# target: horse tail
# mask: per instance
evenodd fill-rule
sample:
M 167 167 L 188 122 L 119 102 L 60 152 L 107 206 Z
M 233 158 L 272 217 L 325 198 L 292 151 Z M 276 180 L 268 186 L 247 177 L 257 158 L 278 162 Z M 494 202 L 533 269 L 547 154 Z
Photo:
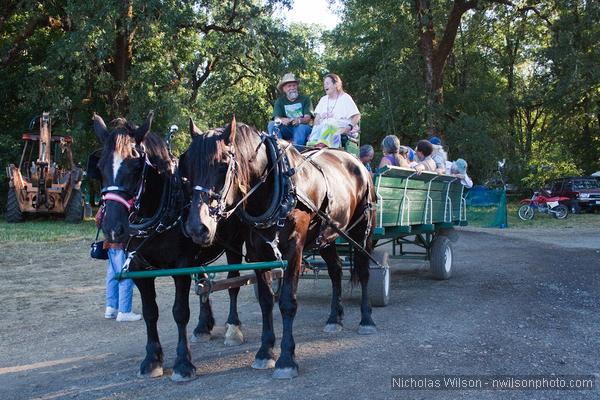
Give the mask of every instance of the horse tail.
M 369 177 L 366 190 L 361 201 L 354 219 L 361 218 L 366 222 L 360 222 L 349 232 L 352 238 L 356 240 L 370 255 L 373 247 L 372 237 L 373 233 L 373 226 L 375 222 L 375 211 L 374 206 L 376 201 L 372 179 Z M 369 262 L 367 255 L 360 251 L 355 251 L 355 262 L 351 263 L 350 274 L 350 280 L 353 286 L 359 285 L 362 277 L 368 276 Z

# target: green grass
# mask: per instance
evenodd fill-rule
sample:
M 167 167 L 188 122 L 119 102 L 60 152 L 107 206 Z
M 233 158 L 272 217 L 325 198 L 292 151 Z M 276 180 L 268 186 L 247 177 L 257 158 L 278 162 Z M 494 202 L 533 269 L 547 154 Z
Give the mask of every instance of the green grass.
M 49 217 L 36 217 L 22 223 L 10 224 L 3 221 L 0 222 L 0 243 L 15 242 L 53 242 L 71 239 L 82 239 L 91 240 L 95 237 L 96 229 L 93 217 L 86 220 L 80 224 L 69 224 L 59 219 L 53 219 Z M 558 220 L 547 214 L 536 213 L 534 219 L 530 221 L 522 221 L 517 217 L 518 203 L 508 203 L 508 228 L 560 229 L 567 228 L 600 228 L 600 214 L 569 214 L 565 220 Z M 496 208 L 478 207 L 468 207 L 467 214 L 469 226 L 478 227 L 490 227 L 495 220 Z
M 517 212 L 519 207 L 519 203 L 508 203 L 508 228 L 530 229 L 552 229 L 575 228 L 579 227 L 584 228 L 600 228 L 600 214 L 590 214 L 586 213 L 576 214 L 569 214 L 566 219 L 559 220 L 548 214 L 542 214 L 536 211 L 534 218 L 529 221 L 523 221 L 518 217 Z M 469 226 L 480 227 L 491 227 L 495 220 L 496 212 L 496 208 L 489 207 L 468 207 L 467 212 L 467 217 Z
M 52 242 L 61 241 L 67 239 L 89 239 L 90 243 L 94 239 L 96 232 L 95 224 L 93 219 L 88 219 L 79 224 L 72 224 L 59 220 L 55 220 L 48 218 L 38 218 L 20 223 L 12 223 L 0 222 L 0 243 L 15 242 Z

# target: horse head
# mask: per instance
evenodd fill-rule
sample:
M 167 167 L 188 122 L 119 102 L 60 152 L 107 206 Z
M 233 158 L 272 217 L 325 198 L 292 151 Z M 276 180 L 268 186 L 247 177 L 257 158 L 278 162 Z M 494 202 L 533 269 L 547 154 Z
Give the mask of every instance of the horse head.
M 154 112 L 150 112 L 145 121 L 141 126 L 134 125 L 121 118 L 114 120 L 109 130 L 101 117 L 95 114 L 93 119 L 95 132 L 102 143 L 103 147 L 98 166 L 102 179 L 102 192 L 104 203 L 104 214 L 102 219 L 101 228 L 108 243 L 126 243 L 129 238 L 129 218 L 136 202 L 141 194 L 145 168 L 150 162 L 143 142 L 149 134 Z
M 223 128 L 214 129 L 204 133 L 199 130 L 191 119 L 189 126 L 192 142 L 189 148 L 180 160 L 180 167 L 182 174 L 188 181 L 188 191 L 191 196 L 191 206 L 183 228 L 196 244 L 209 247 L 214 241 L 218 222 L 231 214 L 232 208 L 240 196 L 240 189 L 245 186 L 247 179 L 247 172 L 240 168 L 239 160 L 236 156 L 236 137 L 237 125 L 234 118 L 231 124 Z

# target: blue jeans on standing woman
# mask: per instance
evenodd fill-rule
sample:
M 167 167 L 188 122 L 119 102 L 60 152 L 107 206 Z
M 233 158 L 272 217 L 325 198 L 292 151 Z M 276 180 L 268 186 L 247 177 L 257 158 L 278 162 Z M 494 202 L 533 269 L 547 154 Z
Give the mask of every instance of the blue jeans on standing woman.
M 121 272 L 124 263 L 126 258 L 124 250 L 120 249 L 114 249 L 110 248 L 108 251 L 109 257 L 107 265 L 106 282 L 106 306 L 116 309 L 121 313 L 128 313 L 132 311 L 133 282 L 131 279 L 117 280 L 116 275 Z

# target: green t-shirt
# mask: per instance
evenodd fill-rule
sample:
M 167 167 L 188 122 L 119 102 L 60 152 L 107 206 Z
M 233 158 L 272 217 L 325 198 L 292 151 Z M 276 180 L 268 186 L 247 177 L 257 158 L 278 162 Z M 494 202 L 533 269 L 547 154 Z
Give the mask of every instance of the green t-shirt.
M 297 99 L 293 101 L 289 101 L 286 96 L 280 96 L 276 101 L 274 105 L 273 112 L 273 118 L 277 117 L 296 118 L 301 117 L 305 115 L 309 115 L 313 116 L 313 106 L 311 100 L 308 96 L 299 95 Z

